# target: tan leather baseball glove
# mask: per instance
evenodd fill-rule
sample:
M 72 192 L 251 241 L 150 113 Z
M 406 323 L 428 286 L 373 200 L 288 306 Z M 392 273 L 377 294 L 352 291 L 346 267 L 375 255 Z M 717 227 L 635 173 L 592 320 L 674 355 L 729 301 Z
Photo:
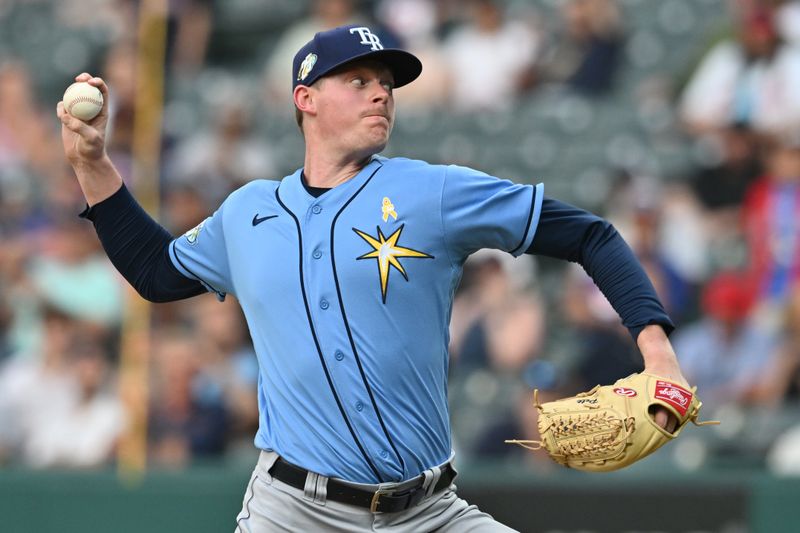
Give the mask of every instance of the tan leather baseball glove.
M 565 466 L 585 471 L 602 472 L 621 469 L 645 457 L 679 435 L 684 426 L 690 421 L 696 425 L 719 424 L 717 421 L 698 422 L 697 418 L 702 404 L 696 396 L 696 386 L 690 390 L 658 376 L 646 373 L 637 373 L 617 381 L 614 385 L 598 386 L 576 396 L 540 404 L 538 400 L 538 390 L 534 390 L 534 404 L 540 410 L 538 424 L 541 441 L 513 440 L 505 441 L 535 450 L 544 448 L 553 460 Z M 656 406 L 663 406 L 677 418 L 678 423 L 674 432 L 670 433 L 658 425 L 651 415 Z

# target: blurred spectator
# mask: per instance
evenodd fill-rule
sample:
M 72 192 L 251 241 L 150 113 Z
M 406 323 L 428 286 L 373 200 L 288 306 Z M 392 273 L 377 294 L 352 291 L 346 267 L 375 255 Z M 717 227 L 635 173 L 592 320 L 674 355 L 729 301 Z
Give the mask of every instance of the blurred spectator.
M 73 213 L 58 219 L 56 224 L 42 236 L 42 246 L 37 255 L 31 259 L 27 272 L 32 285 L 40 296 L 72 317 L 95 324 L 101 329 L 118 326 L 122 315 L 123 288 L 120 279 L 110 262 L 100 251 L 99 245 L 91 227 Z
M 134 122 L 137 88 L 137 79 L 136 75 L 138 58 L 135 40 L 121 40 L 114 43 L 106 52 L 100 74 L 111 89 L 109 96 L 109 122 L 107 148 L 108 154 L 120 172 L 123 178 L 129 185 L 133 172 L 132 154 L 134 138 Z
M 16 354 L 0 368 L 0 460 L 4 457 L 24 458 L 28 464 L 39 466 L 86 466 L 100 463 L 108 458 L 115 439 L 121 429 L 121 415 L 117 401 L 101 391 L 105 370 L 105 355 L 101 350 L 100 339 L 92 330 L 55 307 L 47 305 L 43 310 L 44 327 L 41 347 L 37 352 Z M 82 362 L 83 356 L 91 359 Z
M 794 406 L 800 405 L 800 285 L 791 291 L 781 317 L 779 356 L 769 370 L 768 378 L 757 391 L 759 400 L 763 403 L 776 406 L 786 402 Z
M 728 403 L 747 404 L 759 401 L 758 392 L 777 356 L 777 339 L 764 330 L 752 318 L 754 296 L 746 277 L 741 274 L 732 272 L 723 272 L 716 275 L 706 286 L 703 292 L 702 305 L 705 316 L 700 321 L 682 328 L 673 335 L 673 344 L 686 378 L 701 391 L 704 404 L 709 408 L 716 409 Z
M 41 351 L 14 357 L 4 362 L 0 369 L 0 463 L 10 459 L 18 459 L 28 434 L 40 423 L 39 416 L 48 409 L 60 409 L 72 395 L 73 391 L 72 385 L 66 376 L 66 368 L 64 356 L 69 345 L 71 333 L 74 328 L 74 322 L 63 313 L 53 308 L 46 308 L 43 314 L 44 322 L 42 346 Z
M 46 179 L 59 172 L 64 165 L 63 156 L 58 155 L 58 138 L 44 110 L 38 106 L 34 98 L 32 73 L 27 64 L 20 60 L 4 60 L 0 56 L 0 199 L 3 203 L 5 212 L 0 217 L 0 222 L 22 221 L 35 213 L 28 212 L 40 191 L 52 185 Z
M 211 207 L 196 185 L 188 184 L 170 185 L 164 192 L 163 205 L 162 209 L 163 213 L 161 223 L 166 228 L 174 235 L 182 234 L 198 225 L 211 213 Z
M 11 354 L 37 352 L 44 336 L 41 331 L 43 321 L 40 301 L 27 273 L 28 260 L 35 246 L 30 235 L 17 235 L 2 239 L 0 249 L 0 297 L 4 301 L 8 315 L 7 320 L 6 340 Z
M 793 46 L 800 45 L 800 3 L 796 0 L 783 0 L 778 3 L 776 14 L 776 23 L 779 34 L 784 41 Z
M 712 162 L 697 169 L 690 178 L 689 184 L 701 206 L 704 222 L 704 232 L 708 239 L 710 259 L 735 255 L 734 250 L 740 246 L 742 240 L 741 211 L 746 191 L 761 174 L 763 169 L 760 147 L 756 134 L 745 124 L 734 124 L 721 130 L 720 135 L 706 137 L 711 142 L 705 143 L 712 152 Z
M 274 159 L 270 145 L 254 131 L 252 111 L 241 97 L 241 89 L 231 84 L 219 87 L 218 101 L 214 103 L 214 113 L 211 124 L 189 136 L 178 144 L 167 163 L 166 178 L 172 184 L 191 187 L 202 194 L 208 205 L 219 205 L 231 191 L 254 179 L 273 178 L 275 171 Z
M 229 441 L 243 439 L 250 447 L 258 424 L 257 385 L 259 374 L 258 362 L 247 331 L 244 317 L 237 301 L 231 297 L 220 303 L 214 296 L 209 294 L 194 299 L 191 308 L 193 319 L 192 323 L 199 349 L 197 354 L 198 364 L 202 369 L 202 378 L 197 385 L 221 391 L 226 409 L 230 416 L 230 430 L 226 436 Z
M 9 328 L 12 318 L 12 313 L 7 303 L 0 298 L 0 366 L 12 353 L 11 345 L 9 333 Z
M 444 104 L 447 96 L 448 67 L 443 57 L 440 44 L 436 35 L 437 27 L 437 7 L 433 0 L 382 0 L 376 11 L 378 19 L 403 42 L 403 47 L 418 57 L 424 65 L 421 75 L 414 82 L 396 93 L 395 97 L 398 105 L 402 106 L 404 112 L 422 111 Z
M 162 331 L 156 335 L 154 346 L 153 384 L 149 424 L 150 453 L 154 463 L 161 466 L 176 468 L 185 467 L 194 459 L 221 455 L 225 451 L 226 436 L 229 426 L 229 416 L 224 404 L 222 391 L 206 378 L 197 356 L 201 348 L 193 333 L 174 330 Z
M 705 56 L 690 80 L 681 98 L 680 113 L 687 126 L 696 133 L 715 131 L 735 123 L 747 123 L 757 132 L 776 133 L 788 131 L 800 125 L 800 94 L 796 89 L 800 84 L 800 49 L 783 43 L 776 29 L 773 9 L 761 2 L 753 3 L 739 3 L 740 9 L 736 14 L 737 37 L 717 43 Z
M 520 393 L 515 404 L 508 415 L 501 415 L 494 419 L 482 434 L 477 438 L 474 454 L 480 458 L 503 459 L 529 463 L 538 474 L 548 468 L 556 466 L 543 449 L 533 451 L 515 444 L 509 444 L 504 441 L 513 439 L 524 440 L 538 440 L 540 436 L 538 426 L 539 411 L 532 402 L 532 391 L 526 390 Z M 562 394 L 541 389 L 538 394 L 540 403 L 558 399 Z
M 469 0 L 468 5 L 468 20 L 463 26 L 454 30 L 446 39 L 443 51 L 445 62 L 449 66 L 451 74 L 449 102 L 455 111 L 472 112 L 483 109 L 508 109 L 513 103 L 515 98 L 525 86 L 526 77 L 537 58 L 541 38 L 528 21 L 518 19 L 508 20 L 503 6 L 495 0 Z
M 737 216 L 747 189 L 750 185 L 762 172 L 761 157 L 758 140 L 748 125 L 740 123 L 723 128 L 714 147 L 714 162 L 708 166 L 702 166 L 690 179 L 693 190 L 706 210 L 716 213 L 732 210 Z
M 598 94 L 608 92 L 612 87 L 623 47 L 623 36 L 619 10 L 615 0 L 569 0 L 561 5 L 561 26 L 553 42 L 548 45 L 542 55 L 542 59 L 535 69 L 537 81 L 545 83 L 554 82 L 564 84 L 579 91 L 589 94 Z
M 110 386 L 110 371 L 108 361 L 98 340 L 85 336 L 73 338 L 66 356 L 66 376 L 74 385 L 74 393 L 65 404 L 58 407 L 49 406 L 45 413 L 40 414 L 38 424 L 32 428 L 26 442 L 24 451 L 26 463 L 35 467 L 64 467 L 79 468 L 103 466 L 110 461 L 127 422 L 123 406 L 114 388 Z
M 628 331 L 622 324 L 616 312 L 588 275 L 579 267 L 572 264 L 565 281 L 563 302 L 565 318 L 571 328 L 576 351 L 573 363 L 574 379 L 577 383 L 577 390 L 587 390 L 595 385 L 612 383 L 616 380 L 643 369 L 642 358 Z
M 477 439 L 475 446 L 475 454 L 482 458 L 506 459 L 516 461 L 525 462 L 538 473 L 556 466 L 544 450 L 529 450 L 518 445 L 505 443 L 508 439 L 529 440 L 538 440 L 540 436 L 538 427 L 539 411 L 534 403 L 533 388 L 538 391 L 537 396 L 540 404 L 575 394 L 574 386 L 561 376 L 551 362 L 537 361 L 528 367 L 524 375 L 527 387 L 521 390 L 508 412 L 501 412 Z
M 679 321 L 691 311 L 691 282 L 700 278 L 705 266 L 705 236 L 699 228 L 700 214 L 693 197 L 685 188 L 679 186 L 665 187 L 657 178 L 621 172 L 609 196 L 607 219 L 612 222 L 640 260 L 667 311 L 673 319 Z
M 785 411 L 794 415 L 800 403 L 800 288 L 796 288 L 792 292 L 785 310 L 783 327 L 784 339 L 780 349 L 781 356 L 772 369 L 771 378 L 760 391 L 765 402 L 776 406 L 786 401 L 791 410 Z M 800 476 L 800 425 L 796 424 L 790 427 L 775 440 L 767 455 L 767 465 L 774 474 Z
M 524 378 L 527 368 L 539 357 L 544 337 L 544 309 L 533 286 L 535 267 L 534 257 L 525 255 L 515 258 L 504 251 L 483 249 L 470 256 L 464 266 L 464 284 L 455 297 L 450 328 L 451 337 L 450 356 L 451 391 L 457 399 L 453 409 L 455 447 L 466 456 L 477 452 L 487 432 L 508 412 L 509 424 L 516 423 L 516 405 L 520 391 L 525 389 Z
M 294 55 L 315 33 L 343 25 L 365 22 L 363 16 L 355 11 L 354 0 L 312 0 L 310 13 L 308 17 L 300 20 L 286 30 L 275 45 L 268 59 L 264 75 L 267 105 L 276 104 L 291 110 L 288 97 L 291 93 L 291 67 Z
M 96 39 L 102 38 L 103 42 L 112 41 L 129 37 L 136 32 L 136 26 L 130 23 L 136 19 L 136 9 L 138 2 L 130 0 L 61 0 L 53 3 L 54 7 L 55 22 L 60 26 L 86 32 Z M 90 18 L 85 15 L 91 13 Z
M 754 278 L 755 288 L 762 299 L 782 305 L 792 286 L 800 282 L 800 135 L 780 137 L 768 152 L 766 164 L 766 173 L 748 189 L 743 209 L 744 230 L 749 248 L 750 270 Z
M 201 70 L 205 64 L 206 53 L 211 34 L 213 18 L 213 0 L 173 0 L 168 3 L 169 12 L 168 17 L 168 56 L 167 61 L 172 75 L 179 78 L 190 78 L 196 76 Z
M 523 367 L 538 355 L 543 341 L 544 325 L 544 310 L 531 286 L 535 266 L 532 256 L 523 255 L 516 259 L 500 250 L 479 250 L 469 258 L 465 266 L 472 280 L 467 288 L 457 296 L 451 323 L 455 325 L 451 335 L 451 354 L 457 371 L 465 373 L 476 369 L 487 368 L 497 372 L 520 372 Z

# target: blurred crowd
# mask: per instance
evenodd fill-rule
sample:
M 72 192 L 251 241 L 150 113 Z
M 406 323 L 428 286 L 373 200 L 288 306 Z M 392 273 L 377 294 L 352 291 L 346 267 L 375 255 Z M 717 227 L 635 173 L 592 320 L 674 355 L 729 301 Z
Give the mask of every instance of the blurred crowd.
M 718 14 L 714 24 L 694 24 L 695 54 L 658 73 L 671 83 L 661 90 L 669 127 L 657 132 L 691 148 L 680 173 L 667 175 L 596 161 L 615 177 L 590 206 L 614 224 L 641 260 L 678 328 L 671 337 L 688 380 L 699 388 L 709 416 L 748 412 L 788 413 L 800 424 L 800 41 L 800 2 L 773 0 L 705 0 Z M 305 2 L 178 0 L 167 3 L 166 95 L 160 170 L 160 222 L 176 236 L 199 224 L 234 189 L 254 178 L 280 179 L 282 171 L 303 164 L 288 148 L 301 142 L 297 129 L 271 137 L 258 119 L 265 114 L 291 124 L 290 67 L 293 53 L 316 31 L 348 23 L 367 23 L 378 29 L 384 46 L 402 45 L 419 56 L 425 67 L 419 81 L 397 92 L 398 116 L 500 114 L 529 106 L 543 92 L 577 95 L 591 107 L 653 85 L 630 86 L 629 72 L 646 52 L 646 42 L 627 13 L 650 9 L 637 0 L 310 0 Z M 130 187 L 137 189 L 133 155 L 139 75 L 136 15 L 146 3 L 129 0 L 0 0 L 0 465 L 90 468 L 114 463 L 117 446 L 131 428 L 131 416 L 119 393 L 126 302 L 136 297 L 106 259 L 90 224 L 77 216 L 86 205 L 63 155 L 54 104 L 74 75 L 85 70 L 104 77 L 111 88 L 109 154 Z M 546 466 L 540 457 L 502 443 L 506 438 L 536 438 L 536 413 L 529 391 L 537 387 L 543 400 L 576 392 L 642 370 L 641 356 L 611 306 L 578 266 L 482 250 L 468 260 L 454 305 L 451 329 L 451 398 L 455 448 L 466 457 L 494 457 Z M 221 303 L 208 294 L 188 301 L 154 306 L 150 339 L 148 453 L 150 464 L 179 468 L 198 460 L 249 453 L 257 424 L 257 365 L 241 311 L 232 297 Z M 685 24 L 688 2 L 670 0 L 657 12 L 667 30 Z M 24 44 L 56 27 L 50 50 Z M 415 157 L 413 138 L 400 138 L 406 156 Z M 570 178 L 516 175 L 518 182 Z M 800 465 L 790 452 L 772 462 Z

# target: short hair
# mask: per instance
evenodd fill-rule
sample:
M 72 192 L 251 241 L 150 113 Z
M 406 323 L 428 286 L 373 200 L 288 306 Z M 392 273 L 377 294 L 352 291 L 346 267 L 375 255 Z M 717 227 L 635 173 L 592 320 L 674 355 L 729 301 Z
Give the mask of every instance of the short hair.
M 303 114 L 301 110 L 300 110 L 296 105 L 294 109 L 295 113 L 295 119 L 298 126 L 301 132 L 302 134 L 303 132 L 303 126 L 302 128 L 303 121 Z

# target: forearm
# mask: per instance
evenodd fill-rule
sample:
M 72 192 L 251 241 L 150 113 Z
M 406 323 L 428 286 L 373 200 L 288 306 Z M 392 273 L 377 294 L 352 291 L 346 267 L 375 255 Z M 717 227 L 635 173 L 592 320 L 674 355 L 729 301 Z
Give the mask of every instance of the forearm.
M 119 173 L 116 169 L 107 155 L 105 155 L 101 158 L 94 161 L 81 161 L 73 164 L 73 168 L 82 191 L 87 203 L 90 207 L 95 205 L 110 197 L 122 187 L 123 181 Z
M 575 262 L 583 267 L 620 316 L 635 341 L 641 332 L 647 325 L 658 324 L 669 334 L 674 327 L 657 296 L 652 284 L 630 248 L 610 223 L 583 210 L 546 197 L 535 239 L 527 252 Z

